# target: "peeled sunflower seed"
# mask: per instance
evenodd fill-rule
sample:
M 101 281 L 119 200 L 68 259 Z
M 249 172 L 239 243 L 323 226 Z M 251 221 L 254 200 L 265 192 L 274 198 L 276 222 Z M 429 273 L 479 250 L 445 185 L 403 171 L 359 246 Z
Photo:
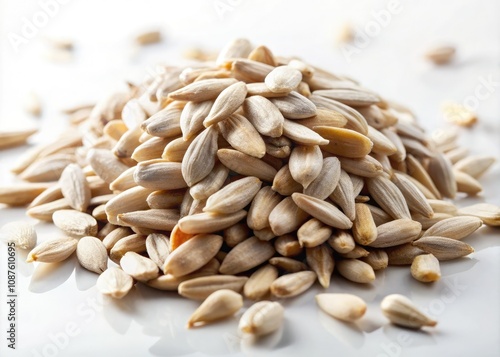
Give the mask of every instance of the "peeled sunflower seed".
M 132 277 L 119 268 L 114 267 L 110 267 L 100 275 L 96 282 L 96 286 L 100 293 L 107 295 L 116 299 L 121 299 L 132 289 L 134 282 Z
M 64 170 L 61 175 L 59 182 L 63 196 L 66 198 L 70 206 L 75 209 L 81 211 L 85 211 L 89 205 L 91 197 L 91 193 L 90 188 L 82 170 L 77 164 L 69 164 Z
M 354 295 L 348 294 L 325 294 L 317 294 L 315 298 L 318 305 L 322 310 L 331 316 L 344 321 L 351 322 L 358 320 L 365 314 L 367 307 L 365 302 L 360 298 Z
M 178 292 L 180 295 L 193 300 L 204 300 L 211 294 L 217 290 L 226 289 L 232 290 L 236 292 L 240 292 L 248 279 L 248 277 L 228 275 L 214 275 L 212 276 L 208 276 L 200 277 L 185 281 L 180 284 L 178 288 Z
M 155 278 L 159 275 L 158 272 L 158 267 L 153 261 L 148 258 L 142 256 L 135 252 L 129 252 L 125 253 L 120 260 L 120 265 L 124 272 L 125 272 L 131 276 L 135 279 L 141 281 L 147 281 Z
M 419 281 L 424 282 L 433 282 L 439 280 L 441 276 L 440 270 L 439 261 L 434 255 L 430 254 L 421 254 L 423 255 L 416 256 L 413 261 L 411 267 L 411 273 L 414 278 Z
M 27 262 L 31 262 L 35 261 L 47 263 L 56 263 L 64 261 L 66 259 L 77 249 L 78 239 L 69 237 L 59 238 L 45 241 L 38 245 L 33 249 L 29 253 L 26 260 Z
M 439 260 L 450 260 L 462 257 L 468 255 L 475 251 L 472 247 L 466 243 L 459 240 L 449 238 L 433 236 L 427 236 L 414 241 L 412 244 L 428 253 L 432 254 Z
M 254 303 L 242 316 L 239 322 L 239 331 L 257 336 L 261 336 L 269 334 L 277 330 L 282 326 L 284 318 L 284 310 L 281 304 L 277 302 L 267 301 L 259 301 L 261 302 Z
M 250 203 L 259 190 L 262 183 L 258 178 L 250 176 L 233 182 L 229 184 L 208 198 L 206 205 L 203 211 L 225 214 L 233 213 L 242 209 Z
M 345 278 L 351 281 L 358 283 L 371 283 L 375 278 L 375 274 L 372 267 L 368 264 L 360 260 L 354 259 L 344 259 L 346 260 L 341 260 L 336 263 L 337 271 Z
M 237 274 L 253 268 L 269 260 L 274 255 L 275 251 L 272 245 L 268 242 L 262 241 L 255 237 L 251 237 L 236 245 L 225 257 L 222 263 L 219 271 L 223 274 Z
M 196 326 L 200 324 L 205 324 L 234 315 L 238 311 L 243 307 L 243 299 L 241 295 L 231 290 L 223 289 L 215 292 L 208 296 L 198 308 L 192 314 L 188 321 L 188 328 Z
M 66 233 L 75 236 L 79 237 L 86 236 L 96 236 L 98 228 L 96 219 L 93 217 L 85 213 L 73 210 L 62 209 L 54 212 L 52 216 L 53 221 L 56 226 Z
M 500 226 L 500 207 L 496 206 L 492 204 L 484 203 L 481 203 L 461 208 L 458 210 L 458 214 L 465 216 L 474 216 L 480 218 L 486 225 L 495 226 Z
M 383 313 L 392 323 L 406 327 L 413 328 L 420 328 L 424 326 L 435 326 L 437 322 L 424 314 L 405 296 L 397 294 L 393 294 L 385 297 L 381 303 L 381 308 Z
M 270 290 L 273 296 L 280 298 L 287 298 L 299 295 L 309 289 L 313 285 L 316 280 L 317 276 L 315 272 L 309 271 L 302 271 L 295 273 L 284 275 L 275 280 L 270 286 Z
M 250 276 L 248 280 L 245 284 L 243 290 L 244 296 L 252 300 L 260 300 L 264 298 L 269 295 L 270 291 L 270 287 L 273 282 L 278 278 L 278 272 L 277 268 L 272 265 L 267 264 L 257 270 Z
M 37 235 L 34 227 L 31 223 L 24 221 L 15 221 L 6 224 L 1 227 L 0 232 L 0 239 L 7 243 L 14 243 L 16 247 L 23 249 L 31 249 L 36 246 L 37 239 Z
M 106 248 L 100 239 L 95 237 L 87 236 L 82 238 L 78 242 L 76 252 L 77 257 L 79 262 L 81 266 L 90 271 L 100 274 L 104 272 L 107 268 L 107 263 L 108 257 Z

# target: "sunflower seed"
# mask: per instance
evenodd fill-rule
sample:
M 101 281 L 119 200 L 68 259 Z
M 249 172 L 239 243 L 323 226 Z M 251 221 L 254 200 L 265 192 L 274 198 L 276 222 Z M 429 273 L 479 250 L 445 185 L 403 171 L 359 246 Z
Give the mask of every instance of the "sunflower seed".
M 430 218 L 434 213 L 426 198 L 422 192 L 418 188 L 408 177 L 403 174 L 398 173 L 394 173 L 393 180 L 394 183 L 399 189 L 403 195 L 410 211 L 415 212 L 421 214 Z
M 468 236 L 474 232 L 482 226 L 482 220 L 476 217 L 458 216 L 460 217 L 454 217 L 442 220 L 443 221 L 438 222 L 429 228 L 423 235 L 423 237 L 430 236 L 437 236 L 455 239 L 460 240 Z
M 330 281 L 334 268 L 334 261 L 331 250 L 327 245 L 323 244 L 312 248 L 306 248 L 306 259 L 309 266 L 313 271 L 317 274 L 319 283 L 321 284 L 323 288 L 328 288 L 330 285 Z
M 356 242 L 363 245 L 369 245 L 377 239 L 377 228 L 373 219 L 370 209 L 367 205 L 359 203 L 355 203 L 356 216 L 352 228 L 353 236 Z
M 383 173 L 383 168 L 381 164 L 375 159 L 370 156 L 367 156 L 361 159 L 355 159 L 349 158 L 339 157 L 342 169 L 346 171 L 347 173 L 369 178 L 375 177 Z
M 370 178 L 366 180 L 366 185 L 371 196 L 379 205 L 381 208 L 395 219 L 411 218 L 410 213 L 405 198 L 397 186 L 385 177 L 380 176 L 378 177 Z
M 460 171 L 469 175 L 476 179 L 480 178 L 495 162 L 496 160 L 494 157 L 481 155 L 473 155 L 462 159 L 455 163 L 454 169 Z
M 90 271 L 100 274 L 104 272 L 107 268 L 107 263 L 108 257 L 106 248 L 101 240 L 97 238 L 89 236 L 87 236 L 80 239 L 77 244 L 76 253 L 78 260 L 81 266 Z
M 500 226 L 500 207 L 492 204 L 484 203 L 480 203 L 470 206 L 464 207 L 459 209 L 458 214 L 465 216 L 472 216 L 480 218 L 486 225 L 495 226 Z
M 58 153 L 56 154 L 41 158 L 36 161 L 23 171 L 19 176 L 23 180 L 31 182 L 46 182 L 58 180 L 65 167 L 71 164 L 75 161 L 75 156 L 71 154 Z
M 64 261 L 66 259 L 77 249 L 78 239 L 69 237 L 64 237 L 45 241 L 38 245 L 30 251 L 27 257 L 26 262 L 30 263 L 35 261 L 39 262 L 50 263 L 56 263 Z
M 457 192 L 462 192 L 468 195 L 476 195 L 483 190 L 482 185 L 476 179 L 469 175 L 461 171 L 454 170 L 454 177 L 456 181 L 457 188 Z
M 397 294 L 393 294 L 385 297 L 381 303 L 381 308 L 384 315 L 394 324 L 411 328 L 420 328 L 424 326 L 429 326 L 434 327 L 437 323 L 437 321 L 433 320 L 420 311 L 407 297 Z
M 15 221 L 6 224 L 1 227 L 0 232 L 0 239 L 6 243 L 14 243 L 16 247 L 23 249 L 32 249 L 35 247 L 37 240 L 37 235 L 34 227 L 31 223 L 23 221 Z
M 270 287 L 272 283 L 278 278 L 278 272 L 277 268 L 272 265 L 267 264 L 257 270 L 250 276 L 248 280 L 245 284 L 243 291 L 245 297 L 251 300 L 260 300 L 265 298 L 269 295 L 270 291 Z
M 215 158 L 217 151 L 217 139 L 218 133 L 215 127 L 209 127 L 196 137 L 188 149 L 182 161 L 182 176 L 189 186 L 191 186 L 205 178 L 212 170 L 215 164 Z
M 228 275 L 215 275 L 213 276 L 207 276 L 195 278 L 181 283 L 178 288 L 178 292 L 180 295 L 193 300 L 204 300 L 211 294 L 216 291 L 224 289 L 228 289 L 239 293 L 242 289 L 249 277 Z
M 135 42 L 141 46 L 148 45 L 160 42 L 162 41 L 161 31 L 146 31 L 148 32 L 143 32 L 135 36 Z
M 256 302 L 249 308 L 245 312 L 240 319 L 238 328 L 241 332 L 254 335 L 255 336 L 261 336 L 269 334 L 277 330 L 282 326 L 284 318 L 284 309 L 278 302 L 264 301 Z
M 285 257 L 274 257 L 270 259 L 269 258 L 269 263 L 279 269 L 288 273 L 294 273 L 302 271 L 308 270 L 308 266 L 302 262 L 291 258 Z
M 388 266 L 389 262 L 389 260 L 388 255 L 386 251 L 381 249 L 375 249 L 369 251 L 369 255 L 365 257 L 360 258 L 361 260 L 370 265 L 373 269 L 374 270 L 380 270 L 384 269 Z
M 132 289 L 134 282 L 132 277 L 119 268 L 114 267 L 110 267 L 100 275 L 96 282 L 96 286 L 100 293 L 105 295 L 110 296 L 116 299 L 121 299 Z
M 222 164 L 231 170 L 241 175 L 248 176 L 254 176 L 265 181 L 272 182 L 277 172 L 275 168 L 261 160 L 251 156 L 247 155 L 236 150 L 226 149 L 218 149 L 217 155 Z
M 430 254 L 421 254 L 423 255 L 416 256 L 413 261 L 411 267 L 411 273 L 414 278 L 419 281 L 424 282 L 433 282 L 439 280 L 441 276 L 439 261 L 434 255 Z
M 439 260 L 450 260 L 462 257 L 468 255 L 475 251 L 472 247 L 466 243 L 459 240 L 449 238 L 433 236 L 427 236 L 414 241 L 412 244 L 428 253 L 432 254 Z
M 117 218 L 119 214 L 148 208 L 147 199 L 152 190 L 147 188 L 139 187 L 135 187 L 122 192 L 108 202 L 105 209 L 109 222 L 115 224 L 119 223 Z
M 430 49 L 426 51 L 425 56 L 428 60 L 432 61 L 434 64 L 438 65 L 442 65 L 447 63 L 451 61 L 456 53 L 456 49 L 454 47 L 450 46 L 441 46 L 439 47 L 435 47 Z
M 408 174 L 414 178 L 429 190 L 430 190 L 435 197 L 440 199 L 442 197 L 440 193 L 435 184 L 429 175 L 429 174 L 418 160 L 411 155 L 408 155 L 406 161 L 408 172 Z
M 252 50 L 248 56 L 248 59 L 270 65 L 271 66 L 276 66 L 276 61 L 275 63 L 274 57 L 270 49 L 265 46 L 258 46 Z
M 220 79 L 216 79 L 209 79 L 197 81 L 189 84 L 173 92 L 169 93 L 168 97 L 174 100 L 200 102 L 214 99 L 225 89 L 234 84 L 238 82 L 235 78 L 224 78 Z
M 270 243 L 260 240 L 256 237 L 251 237 L 236 245 L 227 255 L 223 261 L 220 268 L 220 272 L 227 275 L 232 274 L 237 274 L 251 269 L 270 259 L 274 255 L 275 251 L 273 247 Z
M 354 295 L 348 294 L 328 294 L 319 294 L 315 296 L 315 300 L 320 308 L 329 315 L 340 320 L 350 322 L 358 320 L 365 314 L 367 307 L 365 302 L 360 298 Z
M 286 97 L 270 98 L 270 101 L 277 107 L 284 117 L 291 119 L 302 119 L 311 117 L 316 115 L 316 105 L 308 99 L 302 95 L 295 91 L 290 92 Z
M 247 220 L 248 227 L 254 230 L 260 230 L 265 228 L 269 226 L 269 217 L 272 211 L 278 204 L 283 198 L 275 192 L 268 186 L 261 188 L 257 193 L 253 199 L 248 211 Z
M 269 223 L 271 228 L 275 235 L 280 236 L 294 231 L 300 227 L 308 218 L 308 214 L 297 206 L 293 199 L 290 197 L 286 197 L 272 210 L 269 216 Z
M 126 252 L 120 260 L 120 265 L 124 272 L 128 274 L 135 279 L 139 281 L 147 281 L 156 278 L 158 275 L 158 267 L 153 261 L 134 252 Z
M 291 175 L 295 181 L 301 184 L 306 190 L 309 185 L 312 182 L 317 178 L 321 171 L 323 163 L 323 158 L 319 146 L 315 145 L 316 146 L 296 146 L 291 153 L 289 163 L 289 167 Z
M 118 264 L 121 258 L 128 252 L 132 252 L 141 253 L 146 251 L 146 245 L 145 243 L 146 237 L 142 235 L 137 234 L 133 234 L 122 238 L 116 241 L 112 248 L 110 250 L 110 257 L 114 262 Z
M 260 62 L 246 59 L 238 59 L 233 62 L 231 67 L 234 77 L 240 80 L 248 83 L 255 82 L 264 82 L 265 78 L 274 68 L 274 67 Z
M 61 175 L 59 182 L 63 196 L 65 197 L 71 207 L 79 211 L 85 211 L 89 205 L 91 197 L 91 192 L 86 179 L 82 170 L 77 164 L 69 164 L 64 170 Z
M 222 135 L 229 143 L 234 148 L 248 155 L 261 158 L 266 154 L 266 144 L 254 127 L 244 116 L 237 114 L 231 115 L 223 121 L 219 123 L 219 130 Z
M 203 122 L 204 127 L 208 127 L 221 121 L 225 119 L 235 112 L 243 103 L 245 99 L 247 92 L 246 86 L 244 82 L 236 82 L 223 90 L 217 97 L 208 115 Z
M 239 38 L 227 43 L 225 47 L 220 51 L 215 63 L 219 66 L 225 65 L 226 63 L 238 58 L 246 58 L 251 53 L 252 49 L 252 44 L 248 40 Z
M 437 153 L 435 156 L 429 159 L 428 172 L 434 183 L 441 194 L 446 197 L 451 198 L 455 198 L 457 190 L 457 186 L 452 167 L 451 163 L 445 155 L 441 153 Z
M 35 129 L 27 129 L 29 130 L 6 131 L 0 131 L 0 149 L 14 146 L 24 144 L 30 136 L 36 133 L 38 131 Z
M 310 288 L 315 282 L 317 277 L 316 273 L 309 271 L 302 271 L 285 275 L 284 275 L 275 280 L 271 285 L 270 288 L 272 295 L 278 298 L 288 298 L 296 296 L 304 292 Z
M 339 210 L 333 205 L 325 201 L 302 194 L 298 193 L 291 194 L 293 200 L 298 207 L 317 219 L 330 226 L 341 229 L 347 229 L 352 227 L 352 222 Z
M 53 213 L 52 218 L 55 225 L 67 234 L 78 237 L 89 236 L 96 236 L 98 228 L 95 218 L 85 213 L 73 210 L 66 210 L 62 209 L 64 210 L 59 210 Z
M 147 210 L 135 211 L 117 214 L 117 220 L 121 225 L 135 227 L 148 228 L 156 230 L 171 231 L 179 219 L 179 211 L 176 209 L 149 209 Z
M 298 240 L 301 246 L 310 248 L 315 247 L 320 245 L 329 239 L 332 234 L 333 230 L 328 226 L 324 224 L 316 218 L 313 218 L 304 223 L 298 230 L 297 233 Z
M 421 223 L 409 219 L 398 219 L 381 225 L 377 227 L 377 239 L 368 245 L 372 247 L 381 248 L 390 247 L 410 242 L 418 238 L 421 231 Z
M 422 254 L 427 253 L 415 246 L 410 243 L 404 244 L 389 248 L 385 250 L 388 256 L 388 261 L 389 265 L 411 265 L 415 257 Z
M 106 183 L 110 184 L 112 182 L 125 171 L 129 168 L 124 164 L 109 151 L 104 149 L 91 149 L 87 156 L 89 163 L 98 176 L 103 179 Z
M 302 79 L 302 73 L 298 70 L 292 67 L 288 66 L 279 66 L 274 69 L 266 76 L 265 81 L 266 86 L 273 92 L 278 93 L 288 93 L 296 88 L 300 83 Z
M 57 211 L 71 208 L 65 198 L 57 200 L 39 205 L 28 209 L 26 214 L 32 218 L 38 219 L 44 221 L 52 221 L 53 213 Z
M 241 220 L 246 216 L 247 212 L 243 210 L 226 215 L 218 214 L 210 212 L 194 214 L 194 215 L 184 217 L 179 220 L 178 225 L 182 231 L 189 234 L 206 233 L 210 233 L 225 229 L 235 224 Z
M 281 255 L 285 257 L 292 257 L 301 254 L 303 249 L 299 242 L 298 242 L 297 238 L 291 235 L 282 235 L 275 240 L 274 245 L 277 252 Z
M 288 196 L 296 192 L 302 192 L 303 188 L 301 184 L 295 181 L 292 176 L 288 164 L 286 164 L 279 170 L 275 176 L 273 181 L 272 190 L 273 190 L 284 196 Z
M 431 227 L 435 224 L 445 219 L 453 217 L 452 215 L 441 213 L 436 213 L 431 217 L 433 218 L 428 218 L 419 214 L 412 214 L 412 218 L 413 220 L 418 222 L 422 225 L 422 229 L 425 230 L 429 229 Z
M 259 95 L 255 95 L 245 99 L 243 106 L 245 116 L 260 134 L 272 137 L 280 137 L 283 133 L 284 117 L 275 105 L 267 99 Z
M 349 280 L 358 283 L 371 283 L 375 278 L 375 274 L 373 268 L 368 264 L 360 260 L 354 259 L 344 259 L 336 262 L 336 268 L 340 275 Z
M 233 315 L 243 307 L 243 299 L 241 295 L 231 290 L 223 289 L 215 292 L 208 296 L 189 318 L 187 326 L 190 328 L 200 324 L 205 324 L 228 317 Z
M 191 273 L 199 269 L 208 263 L 216 254 L 221 248 L 223 241 L 222 237 L 218 235 L 208 234 L 199 234 L 188 240 L 172 252 L 167 258 L 163 267 L 163 271 L 167 274 L 171 274 L 175 277 L 183 276 Z

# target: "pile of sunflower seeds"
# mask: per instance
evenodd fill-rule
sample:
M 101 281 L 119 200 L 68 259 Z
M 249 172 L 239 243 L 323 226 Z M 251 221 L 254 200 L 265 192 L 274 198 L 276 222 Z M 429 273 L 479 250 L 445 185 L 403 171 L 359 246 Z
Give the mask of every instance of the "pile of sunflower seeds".
M 72 127 L 58 141 L 29 150 L 12 171 L 27 183 L 0 188 L 0 202 L 10 205 L 28 205 L 28 216 L 55 224 L 66 236 L 36 244 L 36 233 L 21 222 L 7 226 L 7 239 L 19 242 L 30 251 L 28 262 L 62 262 L 75 252 L 81 266 L 100 275 L 96 285 L 101 293 L 122 299 L 138 282 L 159 290 L 174 291 L 189 299 L 205 300 L 187 323 L 190 327 L 234 314 L 243 306 L 242 296 L 258 302 L 245 312 L 239 324 L 242 331 L 259 335 L 274 331 L 282 323 L 283 309 L 279 303 L 265 300 L 290 298 L 308 290 L 316 281 L 327 289 L 334 272 L 355 283 L 370 284 L 376 277 L 375 272 L 391 265 L 411 265 L 411 276 L 424 283 L 440 279 L 440 261 L 460 258 L 473 252 L 473 248 L 462 240 L 484 225 L 500 226 L 500 207 L 485 203 L 459 209 L 450 201 L 459 193 L 475 195 L 483 190 L 478 180 L 496 160 L 490 156 L 472 155 L 457 145 L 457 133 L 445 130 L 428 137 L 408 108 L 385 99 L 351 79 L 328 72 L 299 60 L 275 56 L 266 46 L 253 47 L 249 41 L 240 39 L 227 44 L 214 62 L 203 62 L 191 67 L 162 67 L 155 78 L 91 105 L 68 110 Z M 424 315 L 403 296 L 391 295 L 382 302 L 383 313 L 394 323 L 412 327 L 433 326 L 437 323 Z M 363 301 L 355 296 L 343 294 L 319 294 L 316 302 L 326 313 L 348 322 L 361 317 L 367 308 Z

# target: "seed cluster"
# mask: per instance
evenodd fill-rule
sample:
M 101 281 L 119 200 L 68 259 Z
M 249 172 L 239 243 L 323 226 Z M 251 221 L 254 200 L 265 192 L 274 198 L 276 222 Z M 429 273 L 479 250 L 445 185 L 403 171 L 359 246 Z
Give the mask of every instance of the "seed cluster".
M 353 80 L 322 70 L 299 60 L 275 56 L 264 46 L 254 47 L 246 40 L 236 40 L 225 46 L 215 62 L 204 62 L 194 67 L 166 67 L 153 79 L 88 107 L 83 106 L 69 111 L 72 128 L 59 141 L 28 151 L 13 170 L 26 184 L 0 188 L 0 202 L 12 205 L 29 204 L 27 214 L 34 218 L 53 222 L 67 236 L 38 244 L 28 255 L 28 261 L 61 262 L 74 252 L 83 267 L 100 275 L 96 286 L 102 293 L 120 299 L 138 282 L 160 290 L 176 291 L 188 299 L 205 300 L 187 323 L 191 327 L 232 315 L 243 306 L 241 293 L 250 300 L 260 300 L 243 314 L 240 330 L 259 335 L 277 330 L 284 316 L 280 303 L 263 300 L 289 298 L 305 292 L 317 281 L 326 289 L 334 272 L 355 283 L 366 284 L 376 279 L 375 271 L 394 265 L 411 265 L 411 275 L 423 283 L 440 279 L 440 261 L 459 258 L 474 252 L 471 246 L 461 240 L 484 225 L 500 226 L 500 208 L 486 203 L 459 209 L 445 198 L 454 199 L 458 191 L 472 196 L 483 190 L 477 180 L 495 162 L 493 157 L 468 155 L 468 151 L 457 146 L 455 133 L 443 132 L 428 137 L 407 107 L 388 101 Z M 343 294 L 319 294 L 316 302 L 326 313 L 350 322 L 363 316 L 367 306 L 359 297 Z M 394 323 L 412 327 L 436 325 L 403 297 L 391 296 L 382 302 L 383 313 Z M 7 237 L 31 249 L 34 245 L 33 231 L 20 226 L 19 231 Z

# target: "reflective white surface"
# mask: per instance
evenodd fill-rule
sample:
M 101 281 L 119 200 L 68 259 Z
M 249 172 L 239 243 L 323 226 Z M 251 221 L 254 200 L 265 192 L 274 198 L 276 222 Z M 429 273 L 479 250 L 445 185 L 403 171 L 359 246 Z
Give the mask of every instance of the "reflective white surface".
M 388 98 L 393 98 L 411 107 L 428 130 L 444 126 L 439 113 L 440 102 L 450 99 L 461 102 L 472 96 L 485 81 L 490 83 L 490 91 L 483 89 L 477 108 L 481 122 L 471 130 L 463 130 L 461 141 L 475 153 L 487 152 L 500 158 L 499 43 L 498 15 L 500 5 L 494 1 L 434 1 L 403 2 L 401 10 L 349 61 L 334 44 L 335 31 L 348 19 L 361 28 L 375 19 L 373 12 L 388 8 L 385 1 L 332 2 L 260 1 L 75 1 L 61 6 L 45 28 L 15 52 L 9 44 L 8 33 L 19 32 L 24 17 L 31 18 L 40 8 L 37 1 L 2 1 L 1 5 L 2 28 L 0 122 L 1 127 L 32 124 L 43 128 L 31 143 L 50 141 L 64 128 L 64 119 L 59 110 L 66 106 L 98 100 L 123 79 L 140 80 L 155 63 L 172 61 L 178 64 L 181 50 L 192 45 L 216 49 L 235 36 L 245 36 L 257 44 L 267 44 L 276 54 L 296 55 L 332 71 L 349 75 Z M 358 324 L 348 324 L 337 321 L 320 312 L 314 302 L 314 294 L 323 291 L 318 287 L 296 298 L 284 301 L 286 318 L 283 329 L 256 344 L 241 339 L 237 332 L 238 316 L 200 329 L 186 330 L 185 323 L 198 303 L 139 285 L 121 301 L 104 300 L 95 289 L 96 275 L 80 268 L 74 258 L 57 265 L 24 263 L 27 252 L 18 251 L 17 286 L 18 349 L 14 352 L 6 348 L 6 246 L 0 246 L 0 356 L 233 356 L 435 356 L 500 356 L 500 229 L 484 227 L 466 240 L 477 251 L 469 257 L 442 264 L 442 280 L 426 286 L 410 277 L 408 267 L 391 267 L 378 274 L 374 284 L 365 287 L 334 276 L 329 292 L 353 292 L 368 301 L 368 313 Z M 436 328 L 419 331 L 406 330 L 389 325 L 378 309 L 381 298 L 390 293 L 404 293 L 439 321 Z M 62 35 L 77 39 L 75 61 L 67 64 L 53 64 L 43 59 L 43 36 Z M 459 50 L 457 60 L 449 66 L 436 68 L 422 60 L 421 53 L 428 46 L 440 42 L 455 43 Z M 500 167 L 498 163 L 482 180 L 486 193 L 474 199 L 458 199 L 458 205 L 486 201 L 500 205 Z M 130 46 L 130 37 L 138 30 L 162 25 L 166 35 L 165 43 L 139 51 Z M 43 97 L 45 114 L 42 119 L 29 119 L 18 107 L 28 90 L 35 90 Z M 25 148 L 0 151 L 0 182 L 14 181 L 8 170 Z M 0 208 L 0 225 L 15 219 L 26 219 L 23 209 Z M 49 224 L 38 223 L 39 242 L 62 234 Z M 222 16 L 214 9 L 221 3 L 229 4 Z

